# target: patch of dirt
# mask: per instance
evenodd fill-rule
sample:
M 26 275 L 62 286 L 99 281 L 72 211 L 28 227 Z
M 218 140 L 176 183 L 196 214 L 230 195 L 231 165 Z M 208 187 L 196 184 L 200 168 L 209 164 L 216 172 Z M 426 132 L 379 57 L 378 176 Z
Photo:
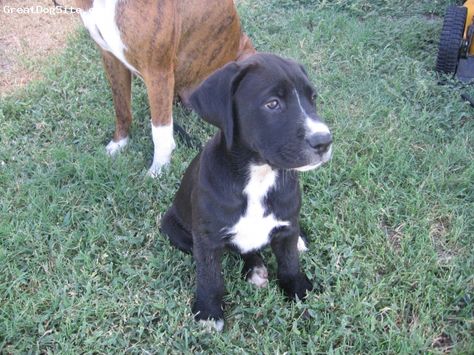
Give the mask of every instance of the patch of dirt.
M 399 225 L 394 228 L 390 226 L 389 226 L 387 222 L 383 220 L 380 224 L 380 227 L 383 231 L 387 239 L 390 246 L 395 252 L 399 252 L 401 248 L 401 241 L 403 237 L 402 231 L 405 225 L 405 223 L 403 223 Z
M 0 0 L 0 96 L 6 95 L 36 79 L 41 77 L 41 66 L 47 63 L 47 58 L 65 47 L 68 35 L 77 29 L 80 23 L 79 15 L 75 13 L 55 11 L 52 0 Z M 72 0 L 58 0 L 60 4 L 70 8 L 74 5 Z
M 449 353 L 450 351 L 453 347 L 453 343 L 450 336 L 444 332 L 434 339 L 431 345 L 432 347 L 441 352 L 445 354 Z
M 451 216 L 444 216 L 435 219 L 431 224 L 430 232 L 430 236 L 435 249 L 437 253 L 439 263 L 444 264 L 450 263 L 453 258 L 457 255 L 457 251 L 453 250 L 453 246 L 448 246 L 447 236 L 449 232 L 451 223 Z

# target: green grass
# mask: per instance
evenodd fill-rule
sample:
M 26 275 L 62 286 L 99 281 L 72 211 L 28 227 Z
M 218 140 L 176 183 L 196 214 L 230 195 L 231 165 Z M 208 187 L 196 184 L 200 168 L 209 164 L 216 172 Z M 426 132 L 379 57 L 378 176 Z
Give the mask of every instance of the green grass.
M 83 31 L 71 40 L 66 52 L 45 69 L 45 79 L 0 102 L 0 351 L 4 353 L 181 353 L 373 353 L 474 353 L 473 297 L 474 109 L 461 101 L 460 93 L 474 94 L 474 88 L 450 81 L 441 87 L 433 70 L 444 9 L 451 1 L 316 1 L 258 0 L 239 2 L 243 25 L 259 50 L 289 56 L 303 63 L 319 90 L 319 111 L 334 131 L 334 160 L 318 171 L 302 174 L 304 197 L 301 222 L 312 240 L 310 251 L 302 256 L 302 265 L 309 277 L 324 286 L 321 293 L 312 293 L 306 303 L 286 303 L 274 280 L 276 263 L 269 252 L 264 253 L 273 279 L 267 289 L 256 290 L 240 278 L 241 261 L 230 253 L 224 260 L 226 287 L 226 326 L 223 334 L 207 334 L 193 321 L 190 309 L 194 285 L 194 265 L 191 257 L 174 250 L 158 230 L 159 217 L 171 202 L 185 168 L 197 152 L 178 142 L 170 169 L 154 181 L 145 176 L 152 157 L 148 103 L 142 82 L 134 82 L 134 119 L 131 144 L 116 160 L 107 158 L 104 147 L 112 135 L 114 125 L 112 101 L 96 49 Z M 213 130 L 195 115 L 175 107 L 175 119 L 203 143 Z M 301 316 L 307 310 L 310 320 Z

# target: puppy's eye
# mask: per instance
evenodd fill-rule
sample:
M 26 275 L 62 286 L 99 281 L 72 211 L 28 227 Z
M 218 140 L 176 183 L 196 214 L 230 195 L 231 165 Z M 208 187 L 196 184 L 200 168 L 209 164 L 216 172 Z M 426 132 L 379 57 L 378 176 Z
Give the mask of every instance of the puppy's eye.
M 280 108 L 280 104 L 278 100 L 271 100 L 265 104 L 265 107 L 270 110 L 274 110 Z
M 312 101 L 315 102 L 317 98 L 317 94 L 316 93 L 312 93 L 311 98 Z

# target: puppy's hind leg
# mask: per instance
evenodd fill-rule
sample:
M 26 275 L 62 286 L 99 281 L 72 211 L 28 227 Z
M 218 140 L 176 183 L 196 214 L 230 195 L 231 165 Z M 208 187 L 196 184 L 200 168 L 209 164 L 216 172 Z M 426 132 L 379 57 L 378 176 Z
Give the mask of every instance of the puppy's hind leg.
M 190 254 L 192 253 L 193 243 L 192 236 L 190 232 L 186 230 L 182 224 L 177 217 L 175 213 L 174 207 L 171 207 L 166 213 L 162 219 L 161 224 L 161 231 L 166 234 L 172 244 L 179 249 L 184 252 Z
M 247 254 L 243 254 L 242 257 L 244 261 L 244 265 L 242 270 L 242 274 L 248 282 L 258 287 L 264 287 L 268 285 L 268 272 L 265 266 L 261 256 L 259 253 L 249 253 Z

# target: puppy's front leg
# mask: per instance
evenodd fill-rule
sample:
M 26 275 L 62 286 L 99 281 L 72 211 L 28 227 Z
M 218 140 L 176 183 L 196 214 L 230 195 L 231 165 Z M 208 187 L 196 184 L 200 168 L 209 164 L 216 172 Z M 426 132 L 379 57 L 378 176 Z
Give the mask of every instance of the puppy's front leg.
M 223 249 L 219 247 L 215 247 L 199 241 L 193 244 L 193 256 L 196 263 L 197 281 L 196 298 L 192 310 L 195 315 L 195 319 L 208 328 L 213 328 L 218 331 L 222 330 L 224 325 L 223 308 L 222 300 L 224 292 L 224 282 L 221 269 L 221 260 Z
M 299 233 L 293 230 L 282 230 L 273 236 L 271 244 L 272 249 L 276 257 L 278 265 L 277 278 L 278 276 L 278 282 L 288 298 L 294 300 L 297 296 L 301 301 L 306 295 L 307 291 L 311 291 L 313 288 L 311 283 L 306 276 L 300 271 L 299 256 L 297 245 Z

